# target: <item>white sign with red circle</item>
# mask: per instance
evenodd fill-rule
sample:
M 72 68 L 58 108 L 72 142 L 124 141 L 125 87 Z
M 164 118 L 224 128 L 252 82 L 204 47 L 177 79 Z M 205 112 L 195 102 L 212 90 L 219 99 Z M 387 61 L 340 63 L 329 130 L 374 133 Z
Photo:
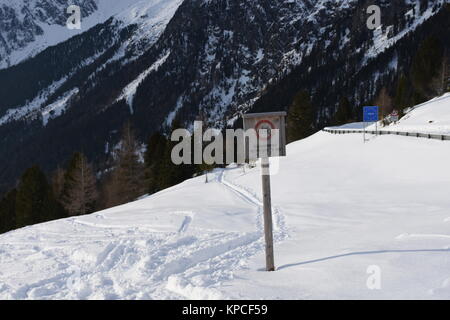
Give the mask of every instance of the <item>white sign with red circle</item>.
M 265 120 L 262 120 L 258 121 L 255 127 L 256 134 L 259 140 L 269 140 L 272 136 L 272 130 L 276 130 L 276 126 L 269 120 L 263 119 Z
M 244 125 L 244 131 L 252 131 L 254 136 L 256 134 L 255 141 L 248 141 L 247 149 L 249 154 L 257 155 L 257 158 L 285 156 L 286 154 L 285 120 L 286 112 L 272 112 L 270 113 L 247 114 L 243 115 Z

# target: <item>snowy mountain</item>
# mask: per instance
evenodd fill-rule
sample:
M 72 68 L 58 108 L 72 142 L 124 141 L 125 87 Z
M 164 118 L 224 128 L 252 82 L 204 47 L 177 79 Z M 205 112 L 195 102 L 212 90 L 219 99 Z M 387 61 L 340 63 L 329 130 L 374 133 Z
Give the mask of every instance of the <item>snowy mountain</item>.
M 356 106 L 371 99 L 382 85 L 391 86 L 396 74 L 408 69 L 412 53 L 429 33 L 437 33 L 447 45 L 449 34 L 435 31 L 448 25 L 448 12 L 443 8 L 444 0 L 380 2 L 383 9 L 383 26 L 374 31 L 367 29 L 366 2 L 354 0 L 314 0 L 292 1 L 246 0 L 237 2 L 221 0 L 187 0 L 115 1 L 112 7 L 107 0 L 84 1 L 82 5 L 86 19 L 82 32 L 74 36 L 63 25 L 67 15 L 56 16 L 64 7 L 62 1 L 51 5 L 42 0 L 15 2 L 2 0 L 3 7 L 10 6 L 18 25 L 37 24 L 34 34 L 21 35 L 21 27 L 10 28 L 11 35 L 1 37 L 26 40 L 12 42 L 0 47 L 6 53 L 4 61 L 14 65 L 0 71 L 0 184 L 11 185 L 22 171 L 30 165 L 29 158 L 49 171 L 65 160 L 73 151 L 82 149 L 96 164 L 101 164 L 106 156 L 103 151 L 107 142 L 111 145 L 117 143 L 117 130 L 130 119 L 143 140 L 156 130 L 168 130 L 176 117 L 188 128 L 194 119 L 200 116 L 216 127 L 234 124 L 241 113 L 251 110 L 262 111 L 287 108 L 297 90 L 308 89 L 313 95 L 313 101 L 317 109 L 317 122 L 325 122 L 334 113 L 336 103 L 342 95 L 350 97 Z M 44 8 L 41 15 L 17 14 L 27 8 Z M 53 26 L 65 34 L 60 37 L 42 27 L 43 22 Z M 0 14 L 0 21 L 11 21 Z
M 10 67 L 38 54 L 48 47 L 56 45 L 76 35 L 84 32 L 96 25 L 104 22 L 114 15 L 118 14 L 141 0 L 120 0 L 116 1 L 102 0 L 75 0 L 71 1 L 59 0 L 24 0 L 20 1 L 14 0 L 0 0 L 0 69 Z M 66 26 L 66 22 L 69 15 L 66 11 L 71 4 L 80 6 L 81 12 L 81 16 L 82 20 L 81 29 L 69 30 Z
M 230 168 L 217 170 L 209 176 L 209 183 L 205 185 L 205 177 L 198 177 L 138 201 L 97 213 L 36 225 L 0 235 L 0 299 L 305 299 L 450 299 L 450 252 L 448 183 L 450 179 L 448 142 L 397 136 L 378 136 L 363 144 L 361 135 L 336 135 L 320 132 L 306 139 L 289 145 L 287 157 L 280 160 L 279 173 L 272 176 L 272 194 L 275 230 L 275 262 L 278 270 L 273 273 L 262 272 L 264 265 L 264 250 L 260 185 L 260 168 Z M 442 112 L 444 104 L 449 115 L 450 103 L 448 97 L 433 101 L 410 112 L 400 123 L 420 123 Z M 380 290 L 371 290 L 367 283 L 374 267 L 380 271 Z M 443 119 L 441 125 L 450 126 L 450 122 Z

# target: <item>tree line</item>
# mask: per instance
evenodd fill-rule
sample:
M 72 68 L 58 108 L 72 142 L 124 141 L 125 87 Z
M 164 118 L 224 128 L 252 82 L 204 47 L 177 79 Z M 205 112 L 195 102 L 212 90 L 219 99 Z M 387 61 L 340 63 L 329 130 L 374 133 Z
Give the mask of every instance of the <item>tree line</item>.
M 213 167 L 204 164 L 176 166 L 171 162 L 171 151 L 176 143 L 171 141 L 163 133 L 157 132 L 150 136 L 145 146 L 145 151 L 142 156 L 143 146 L 138 143 L 132 125 L 128 122 L 122 130 L 120 142 L 112 153 L 106 170 L 98 172 L 82 152 L 75 152 L 66 166 L 57 169 L 48 176 L 36 165 L 25 171 L 14 189 L 4 195 L 0 202 L 0 233 L 30 225 L 66 217 L 82 215 L 130 202 L 145 194 L 152 194 L 181 182 L 200 172 L 208 171 Z M 396 85 L 392 88 L 382 87 L 372 103 L 380 105 L 383 115 L 387 115 L 394 107 L 402 113 L 405 108 L 412 106 L 449 90 L 449 58 L 444 46 L 433 36 L 423 42 L 414 57 L 408 73 L 398 75 Z M 307 90 L 300 90 L 294 97 L 288 111 L 287 126 L 288 142 L 299 140 L 313 134 L 318 128 L 315 111 L 310 94 Z M 359 120 L 357 109 L 347 97 L 343 96 L 339 100 L 337 110 L 330 118 L 330 124 L 338 125 Z M 175 120 L 171 130 L 181 127 Z
M 181 182 L 204 169 L 202 166 L 175 166 L 171 160 L 171 153 L 174 143 L 164 135 L 158 132 L 154 133 L 144 146 L 139 143 L 131 124 L 127 123 L 122 130 L 120 142 L 112 152 L 109 161 L 109 169 L 98 172 L 82 152 L 75 152 L 65 167 L 60 167 L 47 176 L 38 166 L 33 166 L 25 171 L 14 189 L 4 195 L 0 202 L 0 233 L 35 224 L 68 217 L 83 215 L 130 202 L 145 194 L 151 194 Z

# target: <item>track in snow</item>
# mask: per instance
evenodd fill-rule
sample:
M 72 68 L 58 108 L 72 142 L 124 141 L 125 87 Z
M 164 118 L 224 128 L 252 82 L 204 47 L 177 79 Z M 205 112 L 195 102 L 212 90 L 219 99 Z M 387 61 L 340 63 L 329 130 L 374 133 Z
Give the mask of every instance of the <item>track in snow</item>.
M 215 178 L 210 184 L 217 184 L 237 197 L 258 209 L 255 218 L 256 227 L 254 232 L 232 232 L 221 230 L 198 229 L 193 225 L 196 213 L 191 211 L 176 211 L 162 214 L 171 214 L 178 218 L 180 225 L 173 232 L 164 232 L 153 230 L 151 225 L 134 226 L 123 224 L 112 224 L 114 216 L 109 217 L 102 214 L 94 214 L 88 219 L 77 217 L 58 221 L 59 229 L 54 231 L 45 224 L 38 230 L 30 229 L 24 232 L 17 242 L 0 246 L 0 263 L 6 268 L 15 269 L 18 253 L 23 261 L 20 272 L 27 275 L 36 274 L 30 280 L 14 281 L 20 285 L 10 284 L 0 276 L 0 298 L 27 299 L 176 299 L 216 299 L 221 298 L 220 288 L 223 283 L 234 278 L 234 272 L 244 268 L 249 258 L 264 251 L 261 201 L 250 191 L 237 186 L 226 180 L 226 170 L 215 170 Z M 286 234 L 283 224 L 276 223 L 275 241 L 285 238 Z M 274 208 L 275 222 L 283 221 L 280 212 Z M 14 256 L 1 255 L 2 251 L 6 252 L 15 251 Z M 7 277 L 21 277 L 18 273 Z

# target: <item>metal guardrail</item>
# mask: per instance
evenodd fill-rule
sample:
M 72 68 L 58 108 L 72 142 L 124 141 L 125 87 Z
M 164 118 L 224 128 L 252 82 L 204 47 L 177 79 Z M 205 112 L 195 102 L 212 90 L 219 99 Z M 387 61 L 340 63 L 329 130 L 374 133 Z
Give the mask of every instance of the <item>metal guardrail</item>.
M 377 131 L 373 130 L 366 130 L 366 133 L 372 134 L 385 135 L 395 135 L 413 137 L 420 138 L 424 138 L 444 141 L 449 140 L 450 142 L 450 135 L 432 134 L 427 133 L 409 132 L 394 131 L 382 130 Z M 325 128 L 323 131 L 334 134 L 344 134 L 359 133 L 363 133 L 363 130 L 345 129 L 334 129 Z

